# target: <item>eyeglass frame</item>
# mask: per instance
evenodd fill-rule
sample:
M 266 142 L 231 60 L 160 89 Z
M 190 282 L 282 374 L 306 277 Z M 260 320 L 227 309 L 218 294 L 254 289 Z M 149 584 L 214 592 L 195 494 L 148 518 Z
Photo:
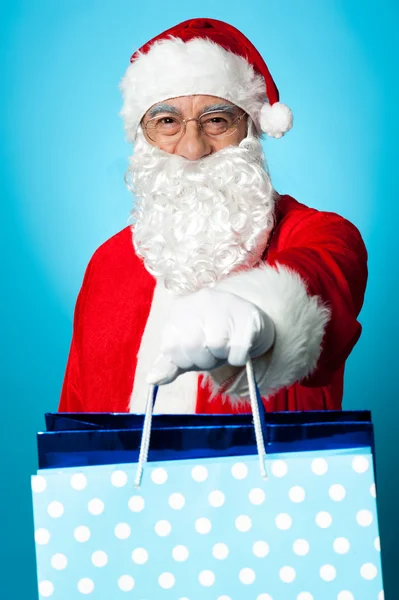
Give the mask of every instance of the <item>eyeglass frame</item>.
M 162 142 L 166 144 L 177 142 L 181 140 L 184 136 L 186 132 L 187 123 L 191 121 L 197 121 L 197 125 L 200 130 L 205 136 L 213 138 L 224 137 L 228 137 L 236 132 L 237 128 L 232 131 L 226 135 L 222 134 L 209 134 L 205 132 L 202 126 L 200 121 L 201 117 L 214 114 L 227 113 L 227 110 L 216 110 L 203 113 L 197 117 L 191 117 L 187 119 L 183 119 L 178 115 L 170 113 L 173 117 L 178 117 L 181 121 L 183 125 L 181 132 L 180 137 L 179 137 L 168 142 Z M 147 128 L 149 122 L 161 118 L 166 118 L 159 115 L 157 115 L 148 120 L 145 124 L 144 121 L 144 116 L 141 122 L 141 124 L 148 136 L 151 141 L 156 142 L 156 140 L 153 140 L 148 133 Z M 232 124 L 234 125 L 240 122 L 242 118 L 248 115 L 245 111 L 234 119 Z

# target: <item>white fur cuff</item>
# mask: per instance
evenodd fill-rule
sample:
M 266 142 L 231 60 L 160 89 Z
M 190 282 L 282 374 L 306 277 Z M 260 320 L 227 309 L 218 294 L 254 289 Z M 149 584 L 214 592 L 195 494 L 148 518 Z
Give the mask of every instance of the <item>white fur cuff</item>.
M 274 322 L 276 335 L 272 352 L 265 357 L 260 357 L 254 360 L 254 370 L 262 397 L 268 397 L 282 388 L 287 387 L 311 374 L 316 367 L 321 351 L 325 329 L 330 317 L 330 310 L 323 305 L 319 297 L 309 295 L 305 284 L 298 273 L 284 266 L 276 264 L 276 268 L 267 265 L 229 277 L 216 285 L 214 289 L 235 294 L 251 302 L 265 312 Z M 241 373 L 226 392 L 232 399 L 248 395 L 248 389 L 244 373 Z

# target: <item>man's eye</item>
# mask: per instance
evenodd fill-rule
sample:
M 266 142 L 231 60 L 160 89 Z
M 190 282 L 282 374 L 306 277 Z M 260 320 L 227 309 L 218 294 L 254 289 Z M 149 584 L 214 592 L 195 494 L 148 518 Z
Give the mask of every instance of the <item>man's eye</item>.
M 211 117 L 204 120 L 203 123 L 205 125 L 216 125 L 225 124 L 229 121 L 223 117 L 217 116 L 213 117 Z
M 176 123 L 176 120 L 174 118 L 170 117 L 163 117 L 158 120 L 159 125 L 160 124 L 165 125 L 172 124 Z

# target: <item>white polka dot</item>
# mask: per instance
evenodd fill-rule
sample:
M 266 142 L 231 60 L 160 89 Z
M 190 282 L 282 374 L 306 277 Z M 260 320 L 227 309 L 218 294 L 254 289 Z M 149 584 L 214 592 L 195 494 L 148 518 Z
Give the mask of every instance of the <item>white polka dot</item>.
M 121 470 L 115 470 L 111 475 L 111 482 L 113 486 L 119 488 L 123 487 L 127 484 L 128 478 L 128 477 L 125 471 Z
M 251 503 L 255 505 L 261 505 L 265 500 L 265 493 L 262 489 L 258 488 L 255 488 L 251 489 L 248 496 Z
M 337 599 L 338 600 L 355 600 L 354 596 L 353 595 L 350 591 L 342 591 L 338 594 Z
M 329 495 L 331 499 L 338 502 L 343 500 L 345 498 L 346 494 L 346 490 L 344 486 L 340 484 L 333 484 L 329 489 Z
M 130 591 L 134 588 L 135 582 L 133 578 L 129 575 L 122 575 L 118 580 L 118 586 L 121 590 L 126 592 Z
M 176 510 L 179 510 L 183 508 L 185 504 L 185 499 L 183 495 L 179 493 L 174 493 L 170 495 L 169 499 L 169 503 L 170 507 Z
M 256 600 L 273 600 L 273 598 L 268 594 L 259 594 L 261 595 L 257 596 Z
M 262 558 L 266 557 L 269 553 L 269 545 L 264 541 L 257 541 L 253 544 L 252 549 L 253 553 L 256 557 L 261 558 Z
M 131 528 L 129 524 L 124 522 L 121 522 L 116 525 L 114 529 L 114 533 L 117 538 L 121 540 L 123 540 L 129 538 L 131 534 Z
M 199 575 L 198 579 L 200 584 L 205 587 L 209 587 L 213 585 L 215 581 L 215 575 L 212 571 L 208 570 L 203 570 Z
M 252 526 L 252 521 L 250 517 L 246 515 L 241 515 L 236 518 L 235 523 L 236 529 L 241 532 L 246 532 L 250 530 Z
M 80 525 L 78 528 L 77 526 L 73 534 L 74 537 L 77 542 L 87 542 L 87 540 L 89 540 L 91 535 L 90 530 L 86 525 Z
M 87 484 L 87 479 L 85 475 L 81 473 L 77 473 L 73 475 L 72 476 L 70 482 L 72 488 L 78 491 L 80 491 L 86 488 Z
M 40 582 L 39 583 L 38 587 L 39 591 L 39 594 L 43 597 L 49 597 L 53 594 L 54 590 L 54 586 L 51 581 L 45 580 Z
M 50 517 L 55 518 L 60 518 L 64 513 L 64 507 L 62 503 L 58 501 L 52 501 L 48 506 L 48 507 L 47 511 Z
M 133 512 L 140 512 L 144 509 L 145 503 L 144 499 L 140 496 L 133 496 L 128 500 L 128 505 L 129 509 Z
M 173 559 L 178 562 L 183 562 L 187 560 L 189 556 L 189 552 L 186 546 L 182 545 L 178 545 L 173 548 L 172 553 Z
M 200 518 L 196 520 L 195 524 L 195 528 L 198 533 L 202 534 L 206 534 L 210 532 L 212 526 L 210 520 L 206 518 Z
M 163 484 L 167 481 L 168 477 L 168 473 L 167 472 L 164 468 L 160 467 L 152 470 L 151 475 L 152 482 L 158 485 L 162 485 Z
M 248 474 L 248 468 L 246 464 L 241 462 L 234 464 L 231 470 L 231 472 L 234 478 L 238 480 L 242 480 L 246 478 Z
M 78 581 L 78 586 L 77 586 L 80 593 L 85 594 L 90 594 L 94 589 L 94 582 L 89 578 L 83 578 Z
M 277 528 L 281 529 L 282 530 L 289 530 L 292 524 L 292 520 L 291 516 L 285 513 L 281 513 L 276 517 L 275 521 Z
M 329 582 L 333 581 L 336 577 L 336 570 L 334 566 L 329 564 L 325 564 L 327 565 L 323 565 L 320 569 L 320 576 L 324 581 Z
M 352 462 L 352 467 L 354 471 L 360 474 L 364 473 L 368 470 L 369 466 L 369 461 L 366 457 L 362 456 L 355 456 Z
M 379 592 L 378 599 L 379 600 L 385 600 L 385 596 L 384 591 L 380 591 L 382 592 Z
M 141 565 L 145 564 L 148 560 L 148 553 L 146 549 L 142 548 L 136 548 L 132 553 L 132 561 L 137 564 Z
M 375 565 L 371 563 L 366 563 L 364 564 L 363 564 L 360 570 L 361 575 L 364 579 L 369 580 L 374 580 L 377 575 L 378 571 Z
M 326 460 L 322 458 L 318 458 L 313 460 L 311 466 L 312 472 L 316 475 L 321 476 L 327 473 L 328 469 L 328 464 Z
M 101 499 L 96 498 L 89 501 L 88 506 L 88 510 L 92 515 L 97 516 L 101 514 L 104 510 L 104 504 Z
M 316 516 L 316 520 L 315 518 L 316 523 L 319 527 L 324 529 L 330 527 L 332 523 L 332 517 L 330 513 L 324 511 L 320 511 Z
M 293 544 L 293 552 L 299 556 L 304 556 L 308 554 L 310 549 L 310 546 L 308 541 L 304 539 L 297 539 Z
M 297 596 L 297 600 L 314 600 L 314 599 L 313 595 L 308 592 L 302 592 Z
M 371 525 L 373 521 L 373 517 L 372 513 L 368 510 L 362 510 L 357 513 L 356 518 L 358 524 L 363 527 L 367 527 Z
M 92 553 L 91 558 L 92 564 L 96 567 L 100 568 L 105 566 L 108 562 L 108 557 L 106 553 L 106 552 L 99 550 Z
M 35 531 L 35 542 L 40 545 L 44 545 L 48 544 L 49 541 L 51 536 L 48 530 L 44 528 L 40 528 Z
M 373 498 L 376 498 L 376 485 L 374 482 L 372 485 L 371 483 L 370 489 L 370 493 Z
M 168 536 L 171 532 L 172 528 L 170 522 L 166 520 L 159 520 L 155 525 L 154 529 L 158 536 L 163 537 Z
M 272 463 L 271 470 L 274 476 L 280 478 L 286 475 L 288 471 L 288 466 L 286 462 L 282 460 L 277 460 Z
M 222 543 L 218 543 L 214 545 L 212 549 L 212 553 L 215 558 L 219 560 L 223 560 L 228 557 L 229 551 L 228 547 L 226 544 Z
M 33 476 L 31 479 L 31 483 L 32 491 L 36 493 L 41 493 L 46 490 L 47 484 L 46 480 L 43 476 L 37 475 L 38 476 Z
M 374 545 L 375 549 L 379 552 L 381 551 L 380 538 L 381 537 L 377 537 L 374 541 Z
M 333 547 L 335 552 L 342 555 L 348 553 L 350 549 L 350 544 L 349 540 L 343 537 L 339 537 L 341 538 L 336 538 L 333 543 Z
M 192 469 L 191 474 L 192 477 L 194 481 L 199 482 L 204 482 L 208 477 L 208 471 L 206 467 L 202 466 L 197 466 Z
M 90 529 L 86 526 L 80 526 L 74 529 L 74 536 L 76 540 L 77 541 L 82 543 L 87 542 L 90 538 L 91 534 Z
M 169 589 L 173 587 L 175 583 L 175 578 L 173 574 L 168 572 L 165 572 L 160 575 L 158 579 L 159 585 L 164 589 Z
M 224 493 L 218 490 L 214 490 L 216 491 L 213 491 L 209 494 L 208 499 L 210 505 L 216 508 L 223 506 L 225 502 L 225 497 Z
M 58 570 L 62 570 L 66 568 L 68 563 L 68 559 L 65 555 L 61 553 L 57 553 L 52 556 L 51 560 L 51 564 L 54 569 Z
M 255 581 L 256 577 L 256 575 L 253 569 L 249 568 L 244 568 L 240 570 L 239 574 L 239 578 L 242 583 L 247 585 L 251 584 Z
M 290 583 L 294 581 L 296 577 L 296 573 L 295 569 L 289 566 L 284 566 L 286 567 L 281 568 L 279 574 L 281 580 L 285 583 Z
M 292 502 L 299 503 L 303 502 L 305 499 L 306 494 L 304 489 L 299 486 L 295 486 L 290 489 L 289 493 L 289 497 Z

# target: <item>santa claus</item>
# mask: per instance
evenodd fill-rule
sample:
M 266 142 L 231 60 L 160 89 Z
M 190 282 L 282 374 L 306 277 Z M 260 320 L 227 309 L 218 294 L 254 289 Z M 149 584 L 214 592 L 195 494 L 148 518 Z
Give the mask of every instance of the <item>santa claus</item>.
M 278 139 L 292 127 L 291 109 L 279 102 L 279 92 L 262 57 L 244 35 L 226 23 L 209 19 L 192 19 L 167 30 L 134 53 L 121 85 L 124 98 L 122 113 L 128 138 L 135 144 L 126 179 L 136 199 L 130 225 L 106 242 L 92 255 L 76 305 L 73 336 L 59 410 L 67 412 L 144 412 L 148 383 L 162 385 L 154 412 L 173 413 L 212 413 L 249 412 L 245 362 L 251 358 L 265 408 L 269 411 L 337 409 L 341 408 L 345 362 L 362 330 L 357 318 L 363 302 L 367 276 L 367 253 L 357 228 L 335 213 L 320 212 L 274 190 L 265 164 L 259 137 L 263 132 Z

